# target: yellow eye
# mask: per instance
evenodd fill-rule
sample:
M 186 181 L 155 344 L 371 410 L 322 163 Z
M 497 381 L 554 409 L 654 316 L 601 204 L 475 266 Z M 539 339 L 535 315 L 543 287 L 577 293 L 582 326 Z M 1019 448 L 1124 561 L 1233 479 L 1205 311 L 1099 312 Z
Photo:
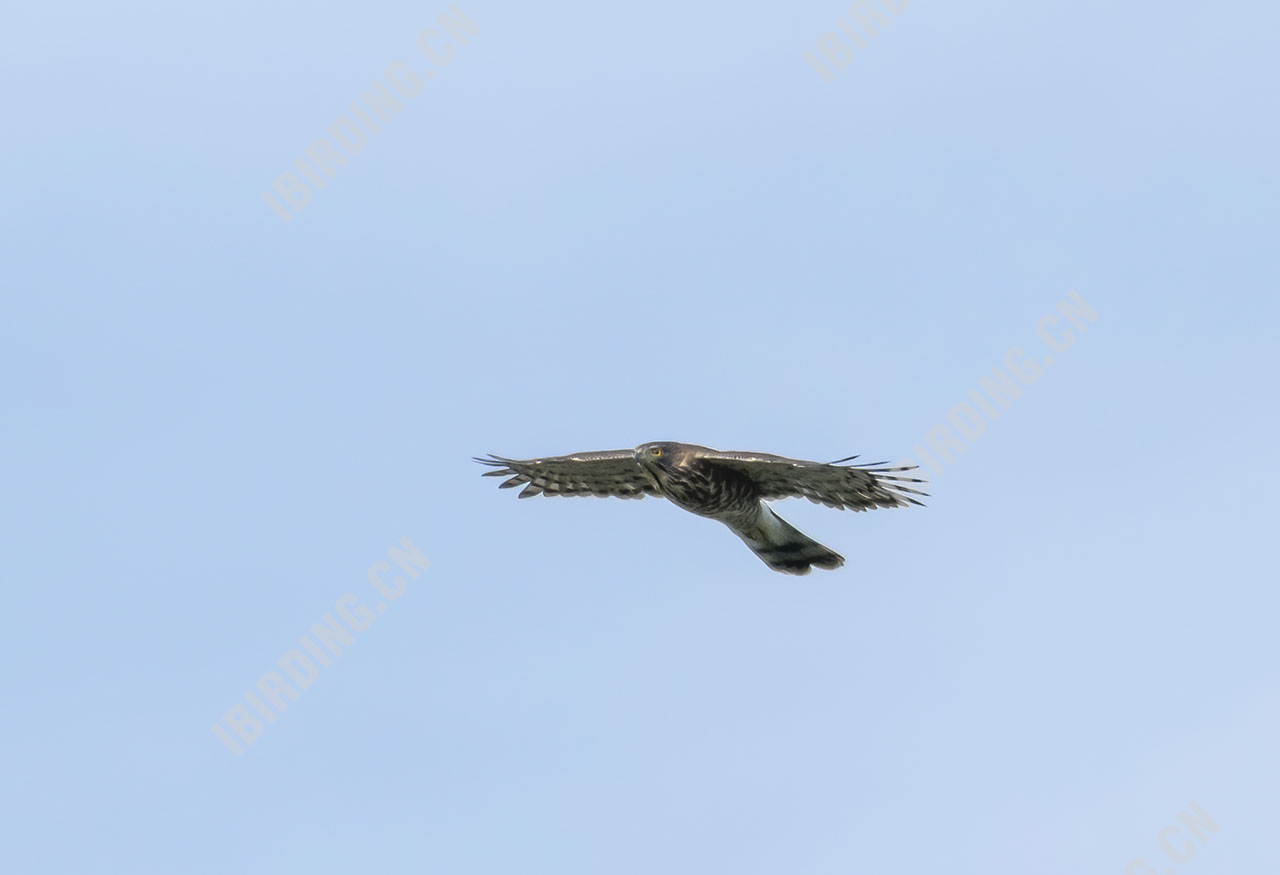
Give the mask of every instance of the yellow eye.
M 662 455 L 662 449 L 654 447 L 656 448 L 651 448 L 651 453 L 654 457 L 658 457 Z

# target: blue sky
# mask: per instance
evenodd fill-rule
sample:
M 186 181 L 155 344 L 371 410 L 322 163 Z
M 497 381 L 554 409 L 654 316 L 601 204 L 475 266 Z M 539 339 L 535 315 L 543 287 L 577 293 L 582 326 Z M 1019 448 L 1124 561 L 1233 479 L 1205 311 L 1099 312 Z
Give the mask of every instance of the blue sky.
M 1265 4 L 909 3 L 826 81 L 803 57 L 850 16 L 842 3 L 467 3 L 466 45 L 436 21 L 449 4 L 32 5 L 8 11 L 0 62 L 10 85 L 0 228 L 7 279 L 2 302 L 4 663 L 6 872 L 907 873 L 1246 872 L 1273 868 L 1280 702 L 1274 565 L 1278 170 L 1276 8 Z M 1015 346 L 1039 362 L 1050 352 L 1036 325 L 1073 291 L 1097 314 L 1037 380 L 931 481 L 928 508 L 853 514 L 787 501 L 779 513 L 848 559 L 844 569 L 797 578 L 771 573 L 724 528 L 658 501 L 514 499 L 469 459 L 486 451 L 523 458 L 669 439 L 815 459 L 907 457 Z M 366 628 L 237 756 L 210 730 L 347 594 L 374 613 Z M 422 83 L 287 223 L 260 196 L 371 87 L 398 61 Z M 1177 820 L 1193 801 L 1220 827 L 1184 861 L 1191 830 Z M 367 578 L 379 561 L 404 578 L 404 594 L 390 601 Z M 405 538 L 431 563 L 411 577 L 387 557 Z

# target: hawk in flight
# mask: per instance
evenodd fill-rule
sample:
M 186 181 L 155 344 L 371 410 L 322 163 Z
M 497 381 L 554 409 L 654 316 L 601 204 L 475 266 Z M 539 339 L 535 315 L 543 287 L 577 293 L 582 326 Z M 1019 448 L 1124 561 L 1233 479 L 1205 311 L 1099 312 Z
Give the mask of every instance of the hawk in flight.
M 675 442 L 651 442 L 630 450 L 601 451 L 527 460 L 514 460 L 492 455 L 475 461 L 496 468 L 483 476 L 508 476 L 501 489 L 525 484 L 520 499 L 538 495 L 640 498 L 651 495 L 668 499 L 687 511 L 722 522 L 773 570 L 792 574 L 807 574 L 812 566 L 831 570 L 844 564 L 843 557 L 794 528 L 762 502 L 798 496 L 838 509 L 862 510 L 922 504 L 911 496 L 927 494 L 905 484 L 922 483 L 921 479 L 897 475 L 916 466 L 884 467 L 885 463 L 847 465 L 855 456 L 827 464 L 760 453 L 718 451 L 706 447 Z

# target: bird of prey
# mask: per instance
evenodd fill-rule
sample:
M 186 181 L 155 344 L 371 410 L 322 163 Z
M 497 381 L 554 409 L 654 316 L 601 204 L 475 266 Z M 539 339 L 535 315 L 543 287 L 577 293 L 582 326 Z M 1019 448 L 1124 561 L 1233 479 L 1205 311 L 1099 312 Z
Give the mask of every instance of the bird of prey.
M 762 502 L 798 496 L 837 509 L 862 510 L 922 504 L 911 496 L 927 494 L 906 484 L 924 482 L 918 478 L 898 476 L 916 466 L 885 467 L 886 463 L 847 465 L 857 455 L 826 464 L 752 452 L 723 452 L 696 445 L 674 442 L 649 442 L 630 450 L 614 450 L 517 461 L 492 455 L 474 460 L 496 468 L 483 476 L 509 476 L 499 487 L 509 488 L 524 484 L 520 499 L 538 495 L 640 498 L 650 495 L 668 499 L 687 511 L 722 522 L 773 570 L 791 574 L 807 574 L 812 566 L 833 570 L 845 563 L 842 556 L 795 529 Z

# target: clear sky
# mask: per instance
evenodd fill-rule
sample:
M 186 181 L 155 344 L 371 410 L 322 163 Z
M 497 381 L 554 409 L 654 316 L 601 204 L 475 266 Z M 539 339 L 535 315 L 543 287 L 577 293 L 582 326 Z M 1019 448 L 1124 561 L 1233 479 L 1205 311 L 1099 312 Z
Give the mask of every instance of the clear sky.
M 0 51 L 7 95 L 0 225 L 4 635 L 0 869 L 16 873 L 274 873 L 975 875 L 1275 872 L 1280 678 L 1275 565 L 1280 98 L 1275 4 L 1045 2 L 884 3 L 872 37 L 843 3 L 460 3 L 465 23 L 444 3 L 31 4 L 6 9 Z M 776 510 L 849 560 L 843 569 L 799 578 L 772 573 L 723 527 L 656 500 L 515 499 L 469 459 L 488 451 L 519 458 L 632 446 L 657 439 L 810 458 L 935 459 L 928 507 L 853 515 L 791 500 Z M 963 435 L 949 417 L 1014 350 L 1021 395 Z M 1074 324 L 1056 308 L 1074 292 L 1094 316 Z M 964 447 L 945 463 L 930 439 Z

